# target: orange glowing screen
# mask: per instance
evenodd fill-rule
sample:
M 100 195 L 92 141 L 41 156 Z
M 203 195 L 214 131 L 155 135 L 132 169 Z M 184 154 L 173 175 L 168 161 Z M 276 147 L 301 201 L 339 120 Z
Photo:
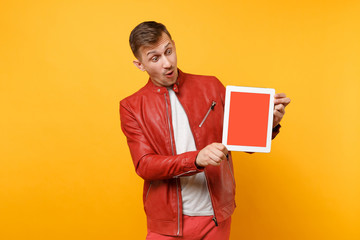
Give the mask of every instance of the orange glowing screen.
M 270 94 L 238 92 L 231 92 L 230 98 L 231 106 L 230 104 L 227 143 L 229 145 L 241 145 L 259 147 L 266 147 L 268 124 Z

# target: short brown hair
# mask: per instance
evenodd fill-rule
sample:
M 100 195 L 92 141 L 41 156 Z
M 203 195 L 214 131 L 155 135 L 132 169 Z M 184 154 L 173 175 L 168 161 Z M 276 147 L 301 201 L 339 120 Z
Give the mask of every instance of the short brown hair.
M 154 44 L 158 41 L 161 36 L 163 32 L 167 34 L 168 35 L 170 39 L 172 39 L 170 34 L 164 25 L 160 23 L 158 23 L 154 21 L 147 21 L 141 23 L 135 27 L 132 31 L 130 35 L 129 41 L 131 49 L 134 55 L 134 56 L 138 58 L 138 51 L 142 46 L 146 46 Z

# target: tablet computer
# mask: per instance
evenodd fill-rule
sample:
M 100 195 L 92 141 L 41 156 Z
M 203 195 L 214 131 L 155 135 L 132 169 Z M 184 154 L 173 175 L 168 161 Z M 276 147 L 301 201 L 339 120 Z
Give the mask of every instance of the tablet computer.
M 241 87 L 237 86 L 227 86 L 226 89 L 224 115 L 223 130 L 222 143 L 231 151 L 260 152 L 270 152 L 271 146 L 272 130 L 273 120 L 274 100 L 275 90 L 268 88 Z

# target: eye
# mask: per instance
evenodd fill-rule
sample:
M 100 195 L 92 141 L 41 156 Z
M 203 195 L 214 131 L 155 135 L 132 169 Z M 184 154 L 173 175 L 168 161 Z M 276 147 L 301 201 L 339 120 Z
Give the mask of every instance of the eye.
M 157 62 L 159 59 L 159 57 L 157 56 L 153 56 L 151 59 L 152 62 Z
M 170 48 L 166 50 L 166 54 L 169 55 L 172 53 L 172 49 Z

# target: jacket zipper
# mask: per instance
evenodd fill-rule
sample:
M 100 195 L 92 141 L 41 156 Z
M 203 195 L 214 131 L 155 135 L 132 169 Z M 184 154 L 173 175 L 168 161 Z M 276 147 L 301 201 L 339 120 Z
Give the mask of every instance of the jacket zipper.
M 212 219 L 214 222 L 217 227 L 218 225 L 218 224 L 215 214 L 215 209 L 213 205 L 212 195 L 211 192 L 210 188 L 208 184 L 208 181 L 206 171 L 204 171 L 206 183 L 209 193 L 210 199 L 211 204 L 213 211 L 214 214 Z
M 210 107 L 202 121 L 199 125 L 199 127 L 202 127 L 203 124 L 207 118 L 210 113 L 211 110 L 214 110 L 214 108 L 216 104 L 215 100 L 214 102 L 213 100 L 212 103 Z
M 178 227 L 177 236 L 179 236 L 180 232 L 180 209 L 179 205 L 180 207 L 179 198 L 180 198 L 179 195 L 179 188 L 178 183 L 179 185 L 178 181 L 180 180 L 176 179 L 176 186 L 177 198 L 178 214 Z
M 166 97 L 166 93 L 164 93 L 165 102 L 166 106 L 166 110 L 168 122 L 170 137 L 171 145 L 172 155 L 176 155 L 174 153 L 173 145 L 173 141 L 171 127 L 169 113 L 168 105 Z
M 173 146 L 173 142 L 172 135 L 171 127 L 169 113 L 169 109 L 166 96 L 166 93 L 164 93 L 165 102 L 166 108 L 167 117 L 169 128 L 170 138 L 172 154 L 174 156 L 175 154 Z M 176 179 L 176 188 L 177 198 L 178 216 L 178 227 L 177 236 L 179 236 L 180 232 L 180 207 L 179 196 L 179 192 L 178 179 Z

